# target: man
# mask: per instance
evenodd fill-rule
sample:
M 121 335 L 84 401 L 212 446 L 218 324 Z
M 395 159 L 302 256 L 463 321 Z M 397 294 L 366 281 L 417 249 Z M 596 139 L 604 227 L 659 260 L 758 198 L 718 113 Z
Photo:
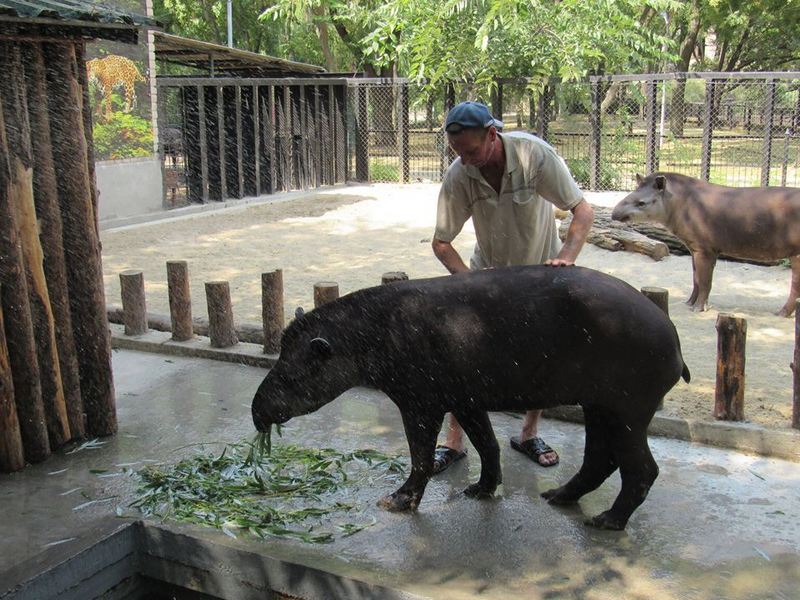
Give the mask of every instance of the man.
M 458 156 L 445 174 L 438 199 L 437 220 L 432 246 L 434 254 L 451 273 L 513 265 L 544 264 L 560 267 L 573 265 L 585 241 L 593 220 L 593 209 L 584 199 L 562 158 L 543 140 L 524 132 L 498 133 L 503 124 L 494 118 L 484 103 L 464 102 L 453 107 L 446 118 L 445 129 L 450 146 Z M 541 409 L 525 413 L 521 434 L 511 438 L 511 446 L 544 467 L 556 465 L 559 460 L 558 454 L 537 434 Z M 463 431 L 454 416 L 450 413 L 445 443 L 435 449 L 434 473 L 441 472 L 454 462 L 466 456 Z M 473 221 L 477 242 L 468 267 L 451 243 L 470 217 Z M 572 211 L 573 217 L 565 242 L 561 245 L 551 203 L 561 209 Z

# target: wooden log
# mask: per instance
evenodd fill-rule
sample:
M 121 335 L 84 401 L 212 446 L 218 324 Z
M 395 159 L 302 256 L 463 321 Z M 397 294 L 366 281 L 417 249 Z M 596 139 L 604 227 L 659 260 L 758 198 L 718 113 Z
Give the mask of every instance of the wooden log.
M 230 296 L 229 285 L 227 281 L 211 281 L 205 283 L 209 324 L 209 330 L 210 346 L 218 348 L 224 348 L 232 346 L 238 343 L 234 323 Z
M 147 332 L 146 305 L 143 272 L 138 270 L 127 270 L 120 273 L 121 297 L 123 308 L 125 331 L 125 335 L 141 335 Z
M 393 282 L 398 281 L 405 281 L 409 279 L 408 275 L 404 272 L 400 271 L 396 271 L 392 272 L 387 272 L 382 275 L 381 280 L 382 285 Z
M 717 318 L 716 327 L 718 332 L 717 363 L 715 394 L 714 417 L 721 420 L 738 421 L 744 420 L 745 355 L 745 347 L 747 327 L 747 320 L 728 314 L 720 313 Z
M 70 434 L 55 338 L 55 328 L 43 266 L 43 257 L 33 193 L 33 160 L 30 124 L 27 109 L 27 88 L 21 45 L 14 48 L 11 56 L 7 57 L 4 75 L 8 86 L 2 95 L 9 148 L 9 164 L 11 171 L 11 205 L 15 214 L 29 299 L 45 416 L 51 449 L 61 448 L 70 438 Z
M 587 237 L 588 242 L 603 248 L 615 251 L 622 249 L 647 255 L 654 260 L 658 261 L 669 255 L 669 248 L 662 242 L 654 240 L 636 232 L 618 228 L 605 228 L 593 225 Z M 559 235 L 562 240 L 566 239 L 568 229 L 572 218 L 563 219 L 559 228 Z
M 263 324 L 253 322 L 251 323 L 236 323 L 236 333 L 238 341 L 257 344 L 263 344 Z M 157 331 L 168 332 L 172 331 L 171 315 L 148 312 L 147 317 L 148 329 Z M 201 316 L 194 316 L 191 321 L 194 336 L 209 337 L 209 327 L 208 318 Z M 123 311 L 121 306 L 108 305 L 108 322 L 124 325 Z
M 800 300 L 797 299 L 795 313 L 795 343 L 793 359 L 791 366 L 793 374 L 793 400 L 792 423 L 792 427 L 796 429 L 800 429 Z
M 192 339 L 193 331 L 190 287 L 187 261 L 177 260 L 166 262 L 172 339 L 176 341 L 184 341 Z M 147 327 L 147 319 L 145 311 L 145 327 Z
M 4 331 L 2 308 L 0 305 L 0 472 L 12 472 L 22 469 L 25 463 L 23 445 L 14 397 L 13 381 Z
M 87 422 L 87 436 L 108 436 L 117 430 L 109 329 L 106 316 L 104 287 L 94 190 L 93 166 L 89 153 L 91 130 L 84 128 L 84 97 L 80 82 L 86 64 L 76 57 L 75 44 L 44 43 L 44 50 L 53 159 L 56 169 L 59 203 L 62 219 L 70 308 L 75 346 L 80 349 L 78 356 L 81 390 Z
M 44 272 L 54 323 L 55 345 L 60 371 L 60 376 L 70 432 L 73 439 L 85 437 L 85 416 L 81 394 L 78 361 L 72 330 L 63 240 L 63 230 L 59 205 L 55 166 L 53 162 L 49 115 L 47 109 L 47 89 L 43 51 L 40 44 L 31 44 L 23 47 L 24 64 L 26 65 L 27 107 L 30 120 L 32 151 L 36 159 L 36 166 L 33 170 L 33 186 L 35 206 L 39 224 L 39 236 L 42 242 Z
M 6 128 L 4 102 L 0 102 L 0 302 L 4 316 L 6 339 L 15 397 L 15 402 L 23 443 L 26 461 L 41 462 L 49 456 L 50 451 L 32 321 L 21 247 L 16 220 L 16 213 L 11 200 L 14 188 L 12 180 L 11 161 L 12 150 Z M 10 64 L 14 45 L 0 41 L 0 68 L 5 72 L 12 68 Z M 0 81 L 0 96 L 13 95 L 14 91 L 10 89 L 10 78 L 3 77 Z M 13 135 L 19 135 L 18 130 L 12 126 Z
M 316 308 L 339 297 L 339 288 L 337 282 L 328 282 L 324 281 L 314 284 L 314 306 Z
M 284 295 L 282 270 L 278 269 L 274 271 L 262 273 L 262 317 L 264 353 L 269 354 L 280 352 L 280 342 L 285 323 L 284 310 Z

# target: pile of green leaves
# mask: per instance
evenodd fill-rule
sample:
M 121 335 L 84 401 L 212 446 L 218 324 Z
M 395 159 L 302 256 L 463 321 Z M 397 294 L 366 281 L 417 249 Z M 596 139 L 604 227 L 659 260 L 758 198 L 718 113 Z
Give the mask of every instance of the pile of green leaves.
M 390 457 L 374 450 L 343 452 L 327 448 L 305 448 L 293 445 L 272 445 L 268 434 L 259 434 L 255 439 L 227 445 L 219 456 L 201 453 L 170 466 L 150 466 L 137 473 L 141 480 L 137 498 L 131 503 L 146 516 L 217 527 L 236 538 L 235 530 L 246 530 L 257 537 L 276 536 L 291 537 L 314 543 L 331 542 L 337 534 L 350 535 L 374 524 L 376 520 L 353 522 L 346 517 L 360 507 L 349 501 L 360 486 L 398 479 L 405 467 L 397 457 Z

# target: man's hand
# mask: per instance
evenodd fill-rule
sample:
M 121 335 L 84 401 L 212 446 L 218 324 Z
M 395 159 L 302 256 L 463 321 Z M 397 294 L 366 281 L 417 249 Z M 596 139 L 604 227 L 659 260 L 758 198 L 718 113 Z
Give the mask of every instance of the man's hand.
M 570 266 L 575 265 L 574 260 L 570 260 L 561 258 L 553 258 L 553 259 L 546 260 L 544 264 L 550 266 L 562 267 L 565 266 Z

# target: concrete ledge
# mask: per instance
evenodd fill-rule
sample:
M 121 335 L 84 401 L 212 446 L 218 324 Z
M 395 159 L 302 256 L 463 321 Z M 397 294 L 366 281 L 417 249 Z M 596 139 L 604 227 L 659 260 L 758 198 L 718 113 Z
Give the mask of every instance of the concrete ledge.
M 651 435 L 737 450 L 743 452 L 800 462 L 800 431 L 788 430 L 774 430 L 751 424 L 719 421 L 700 421 L 661 416 L 656 413 L 647 432 Z M 578 406 L 561 406 L 545 410 L 544 416 L 566 421 L 583 423 L 583 410 Z
M 426 600 L 421 596 L 272 557 L 228 543 L 204 539 L 183 533 L 176 527 L 157 526 L 140 520 L 121 524 L 118 520 L 83 537 L 80 542 L 46 552 L 18 568 L 0 575 L 0 600 L 19 600 L 57 598 L 67 600 L 84 600 L 88 598 L 118 599 L 176 597 L 172 594 L 148 594 L 148 586 L 156 586 L 161 592 L 164 585 L 177 587 L 181 592 L 230 600 L 258 600 L 277 596 L 307 600 L 325 600 L 331 598 L 405 600 Z M 177 597 L 190 597 L 181 593 Z
M 265 368 L 271 368 L 276 363 L 278 356 L 264 354 L 262 345 L 240 342 L 234 346 L 227 348 L 214 348 L 210 346 L 209 338 L 197 336 L 191 340 L 183 342 L 173 341 L 169 332 L 151 331 L 141 335 L 131 336 L 125 335 L 123 325 L 109 324 L 112 337 L 112 348 L 135 350 L 176 356 L 204 358 Z
M 790 430 L 774 430 L 747 423 L 690 420 L 661 416 L 656 414 L 648 431 L 652 435 L 737 450 L 743 452 L 800 462 L 800 431 Z M 126 336 L 122 325 L 110 324 L 112 335 L 112 347 L 181 356 L 205 358 L 265 368 L 272 368 L 279 356 L 263 354 L 262 345 L 241 342 L 232 347 L 221 349 L 211 347 L 208 338 L 197 336 L 192 340 L 185 342 L 172 341 L 170 332 L 153 331 L 137 336 Z M 547 418 L 583 423 L 583 410 L 577 406 L 562 406 L 546 410 L 544 414 Z

